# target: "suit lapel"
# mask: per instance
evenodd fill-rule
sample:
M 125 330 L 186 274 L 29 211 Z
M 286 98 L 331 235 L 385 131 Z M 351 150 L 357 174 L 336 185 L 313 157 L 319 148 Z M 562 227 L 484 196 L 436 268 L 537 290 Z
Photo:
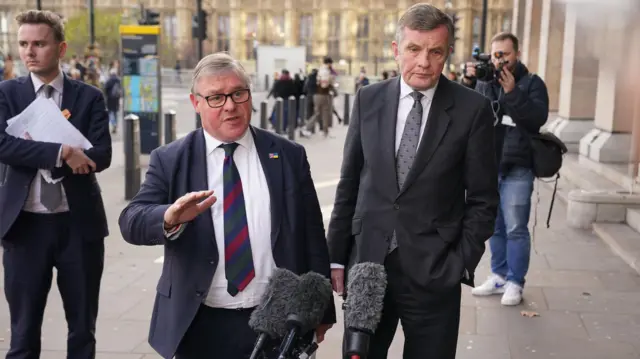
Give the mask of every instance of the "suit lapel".
M 32 82 L 30 74 L 20 79 L 21 83 L 23 83 L 19 87 L 19 99 L 20 113 L 30 104 L 35 100 L 36 96 L 33 82 Z
M 65 75 L 64 77 L 63 94 L 61 104 L 61 110 L 67 109 L 71 114 L 70 120 L 77 128 L 79 125 L 79 123 L 75 122 L 81 119 L 73 116 L 74 112 L 74 107 L 78 93 L 77 88 L 77 84 L 73 82 Z
M 381 158 L 382 166 L 385 172 L 385 177 L 391 182 L 387 184 L 390 188 L 397 189 L 396 153 L 395 148 L 397 115 L 399 102 L 400 86 L 400 78 L 398 75 L 397 80 L 391 81 L 387 84 L 382 97 L 384 100 L 382 109 L 378 113 L 378 123 L 380 148 L 383 152 Z
M 414 160 L 403 187 L 398 194 L 398 196 L 402 195 L 411 184 L 412 184 L 428 163 L 435 152 L 449 126 L 450 118 L 446 111 L 449 108 L 453 105 L 452 97 L 449 93 L 449 88 L 450 84 L 448 79 L 441 75 L 437 88 L 432 101 L 427 119 L 427 123 Z
M 200 127 L 194 134 L 190 151 L 188 151 L 190 154 L 187 159 L 190 163 L 188 172 L 189 183 L 187 192 L 200 191 L 209 190 L 207 170 L 207 160 L 206 145 L 203 131 Z M 197 217 L 196 225 L 199 233 L 212 233 L 211 238 L 217 251 L 215 235 L 213 235 L 214 231 L 212 215 L 210 208 Z M 218 200 L 223 200 L 218 194 Z
M 255 128 L 251 126 L 251 131 L 253 135 L 258 155 L 263 168 L 269 189 L 271 206 L 271 238 L 272 248 L 274 247 L 279 236 L 283 209 L 283 177 L 282 156 L 285 154 L 279 153 L 280 149 L 273 140 L 266 136 L 263 130 Z M 277 158 L 270 158 L 270 154 L 278 154 Z

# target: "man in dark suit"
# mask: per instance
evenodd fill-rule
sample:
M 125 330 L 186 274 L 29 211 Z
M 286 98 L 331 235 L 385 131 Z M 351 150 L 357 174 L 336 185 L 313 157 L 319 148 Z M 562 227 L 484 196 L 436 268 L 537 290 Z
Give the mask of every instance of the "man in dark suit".
M 202 126 L 185 137 L 152 152 L 148 172 L 139 192 L 121 214 L 119 222 L 124 240 L 135 245 L 164 245 L 164 264 L 157 291 L 150 328 L 149 343 L 163 358 L 191 359 L 211 358 L 242 359 L 249 357 L 257 336 L 248 325 L 250 314 L 259 303 L 271 274 L 276 267 L 285 268 L 297 274 L 313 271 L 330 277 L 330 264 L 321 211 L 304 148 L 277 135 L 250 126 L 251 110 L 250 78 L 239 63 L 225 53 L 216 53 L 203 58 L 196 67 L 190 96 L 193 106 L 202 118 Z M 315 332 L 321 342 L 325 332 L 335 321 L 335 310 L 332 301 L 321 326 Z
M 104 258 L 104 239 L 108 234 L 105 212 L 99 186 L 94 174 L 109 167 L 112 153 L 107 114 L 103 96 L 98 89 L 64 77 L 59 62 L 66 52 L 63 23 L 60 17 L 52 12 L 31 10 L 17 15 L 19 51 L 20 57 L 30 72 L 28 76 L 0 83 L 0 190 L 0 236 L 4 250 L 3 256 L 5 293 L 11 317 L 11 344 L 6 359 L 32 359 L 40 357 L 42 320 L 52 280 L 52 268 L 57 268 L 57 282 L 62 298 L 69 329 L 67 344 L 69 358 L 85 359 L 95 357 L 95 332 L 100 284 Z M 12 137 L 5 132 L 8 120 L 22 112 L 37 97 L 48 97 L 58 105 L 71 123 L 92 143 L 93 147 L 85 151 L 65 145 L 35 141 L 26 133 L 23 138 Z
M 357 93 L 345 145 L 342 169 L 328 234 L 334 290 L 342 294 L 345 281 L 344 268 L 360 262 L 384 263 L 387 272 L 388 283 L 382 318 L 371 342 L 369 359 L 385 358 L 400 320 L 405 334 L 404 359 L 455 359 L 460 314 L 461 282 L 473 286 L 475 269 L 484 251 L 484 242 L 492 235 L 498 200 L 497 177 L 493 133 L 493 120 L 489 102 L 484 97 L 446 79 L 441 72 L 452 49 L 454 30 L 450 17 L 429 4 L 415 4 L 399 20 L 397 37 L 392 46 L 402 76 L 364 87 Z

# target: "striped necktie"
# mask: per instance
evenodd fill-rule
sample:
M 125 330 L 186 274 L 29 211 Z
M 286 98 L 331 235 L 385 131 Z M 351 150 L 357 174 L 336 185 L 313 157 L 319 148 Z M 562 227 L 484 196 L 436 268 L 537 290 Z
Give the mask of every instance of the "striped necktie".
M 223 167 L 223 179 L 224 197 L 223 201 L 224 215 L 225 265 L 226 278 L 228 282 L 227 290 L 232 297 L 245 288 L 255 276 L 245 205 L 241 178 L 233 159 L 233 153 L 238 146 L 237 142 L 221 145 L 225 152 Z

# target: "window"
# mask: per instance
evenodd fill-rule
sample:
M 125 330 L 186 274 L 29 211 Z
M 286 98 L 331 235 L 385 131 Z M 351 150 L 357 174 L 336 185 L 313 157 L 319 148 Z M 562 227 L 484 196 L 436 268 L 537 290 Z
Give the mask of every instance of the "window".
M 341 23 L 341 15 L 338 13 L 333 13 L 329 15 L 328 33 L 327 40 L 327 55 L 333 58 L 340 58 L 340 45 Z
M 506 31 L 510 32 L 511 30 L 512 25 L 511 22 L 511 17 L 508 15 L 504 15 L 503 20 L 502 27 L 502 31 Z
M 395 39 L 396 26 L 398 20 L 397 15 L 393 13 L 388 14 L 384 15 L 384 23 L 383 36 L 382 47 L 383 45 L 382 58 L 384 60 L 391 60 L 394 58 L 391 44 Z
M 284 32 L 285 22 L 284 15 L 274 15 L 271 20 L 272 24 L 271 23 L 272 33 L 272 45 L 279 46 L 284 46 L 285 42 L 285 36 Z
M 313 18 L 311 14 L 301 14 L 299 22 L 299 46 L 305 46 L 306 50 L 306 61 L 312 61 L 312 42 L 313 22 Z
M 357 21 L 357 31 L 356 35 L 357 51 L 357 58 L 363 61 L 368 61 L 369 55 L 369 14 L 359 15 Z
M 247 60 L 256 59 L 257 51 L 256 45 L 257 45 L 258 16 L 256 13 L 247 13 L 246 23 L 244 37 L 245 53 L 245 57 Z
M 218 19 L 217 26 L 218 24 L 217 33 L 217 51 L 230 51 L 230 37 L 231 31 L 230 22 L 230 18 L 229 14 L 219 14 Z

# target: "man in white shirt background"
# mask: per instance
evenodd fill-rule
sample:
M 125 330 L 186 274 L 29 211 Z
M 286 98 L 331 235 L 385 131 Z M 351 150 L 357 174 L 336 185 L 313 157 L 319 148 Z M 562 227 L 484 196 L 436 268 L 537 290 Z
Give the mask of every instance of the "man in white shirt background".
M 190 359 L 211 358 L 240 359 L 249 357 L 257 336 L 248 325 L 250 314 L 258 304 L 271 274 L 276 267 L 285 268 L 297 274 L 313 271 L 329 277 L 330 264 L 321 211 L 304 148 L 277 135 L 250 126 L 251 110 L 250 78 L 238 62 L 225 53 L 216 53 L 203 58 L 194 69 L 191 99 L 195 109 L 201 115 L 203 127 L 181 139 L 152 152 L 148 172 L 139 192 L 122 212 L 119 221 L 124 240 L 135 245 L 164 245 L 165 253 L 162 275 L 158 283 L 149 339 L 151 346 L 165 358 Z M 335 309 L 332 302 L 322 324 L 316 331 L 319 342 L 335 320 Z

